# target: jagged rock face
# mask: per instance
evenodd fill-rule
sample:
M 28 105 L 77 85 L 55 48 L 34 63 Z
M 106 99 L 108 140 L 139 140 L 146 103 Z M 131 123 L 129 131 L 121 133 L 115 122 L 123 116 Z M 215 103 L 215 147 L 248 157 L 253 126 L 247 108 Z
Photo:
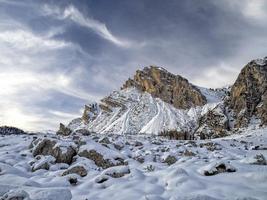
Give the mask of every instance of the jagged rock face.
M 72 130 L 64 125 L 65 124 L 60 123 L 60 126 L 58 131 L 57 132 L 58 135 L 68 136 L 69 135 L 72 133 Z
M 238 128 L 248 125 L 252 116 L 256 116 L 260 118 L 263 124 L 267 124 L 267 57 L 263 58 L 265 59 L 254 60 L 247 64 L 242 70 L 232 88 L 230 93 L 230 97 L 228 103 L 229 107 L 233 109 L 237 120 L 235 126 Z
M 121 89 L 132 87 L 134 87 L 141 91 L 150 93 L 153 97 L 157 97 L 179 109 L 188 109 L 197 106 L 201 106 L 207 103 L 206 97 L 202 95 L 198 88 L 189 83 L 188 80 L 180 76 L 172 74 L 161 68 L 155 67 L 145 67 L 142 71 L 138 70 L 135 75 L 133 79 L 128 79 Z
M 213 109 L 208 111 L 207 113 L 200 117 L 199 122 L 199 126 L 195 132 L 195 136 L 200 138 L 201 139 L 207 139 L 214 138 L 223 137 L 227 135 L 227 130 L 228 132 L 230 128 L 229 125 L 229 121 L 226 112 L 225 106 L 223 104 L 219 104 Z
M 85 124 L 86 124 L 90 123 L 88 122 L 94 120 L 97 116 L 99 113 L 99 107 L 97 103 L 92 103 L 88 105 L 85 105 L 84 113 L 83 114 L 82 119 Z

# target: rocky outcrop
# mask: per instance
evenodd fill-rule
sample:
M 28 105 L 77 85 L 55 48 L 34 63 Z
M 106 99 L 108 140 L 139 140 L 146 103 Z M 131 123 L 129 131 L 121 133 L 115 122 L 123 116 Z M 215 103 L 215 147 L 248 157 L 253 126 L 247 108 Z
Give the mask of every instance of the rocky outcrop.
M 82 117 L 82 121 L 86 124 L 87 124 L 91 121 L 95 119 L 99 113 L 99 107 L 97 103 L 90 103 L 92 104 L 85 105 L 84 111 Z
M 232 88 L 230 93 L 230 97 L 226 103 L 233 110 L 236 121 L 235 127 L 238 128 L 243 127 L 248 125 L 252 117 L 254 116 L 260 119 L 263 124 L 267 125 L 267 56 L 263 59 L 253 60 L 246 65 L 242 70 Z
M 13 134 L 17 135 L 26 134 L 24 131 L 18 128 L 9 126 L 1 126 L 0 129 L 0 135 L 9 135 Z
M 178 75 L 175 75 L 170 73 L 164 69 L 157 67 L 152 66 L 150 67 L 146 67 L 142 70 L 138 70 L 135 75 L 133 79 L 130 79 L 126 81 L 122 88 L 123 89 L 127 88 L 134 87 L 143 92 L 148 92 L 154 97 L 159 98 L 168 103 L 173 105 L 175 107 L 181 109 L 188 109 L 197 106 L 201 106 L 207 103 L 206 97 L 201 94 L 200 90 L 188 82 L 188 80 Z
M 58 135 L 68 136 L 69 135 L 72 133 L 72 130 L 64 125 L 65 124 L 60 123 L 60 126 L 58 131 L 57 132 Z
M 198 121 L 199 126 L 196 130 L 195 133 L 195 137 L 197 138 L 204 139 L 208 139 L 222 137 L 226 136 L 228 132 L 230 129 L 228 117 L 227 118 L 225 106 L 223 104 L 219 104 L 213 109 L 208 111 L 207 113 L 200 117 L 199 122 Z
M 74 156 L 77 154 L 76 149 L 72 143 L 67 143 L 61 144 L 59 143 L 55 140 L 43 138 L 41 138 L 34 140 L 32 144 L 33 147 L 32 152 L 34 157 L 38 155 L 49 155 L 53 156 L 56 160 L 56 163 L 64 163 L 71 164 Z

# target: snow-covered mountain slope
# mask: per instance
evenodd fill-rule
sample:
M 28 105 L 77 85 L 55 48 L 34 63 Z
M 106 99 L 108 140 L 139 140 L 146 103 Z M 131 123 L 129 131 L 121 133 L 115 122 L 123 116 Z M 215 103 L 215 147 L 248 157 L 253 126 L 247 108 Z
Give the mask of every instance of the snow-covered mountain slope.
M 192 130 L 196 128 L 199 117 L 205 114 L 209 110 L 214 109 L 221 100 L 222 102 L 223 92 L 201 88 L 201 90 L 208 100 L 209 102 L 203 106 L 192 107 L 192 108 L 186 110 L 182 109 L 178 109 L 171 105 L 161 100 L 161 99 L 152 97 L 152 95 L 146 92 L 141 92 L 134 88 L 127 88 L 122 90 L 116 91 L 109 96 L 103 99 L 100 105 L 93 104 L 87 106 L 89 112 L 85 112 L 84 117 L 89 121 L 76 119 L 68 126 L 73 130 L 84 128 L 92 132 L 103 133 L 132 134 L 142 133 L 153 134 L 159 134 L 164 131 L 168 130 L 187 131 Z M 89 109 L 93 107 L 98 109 Z

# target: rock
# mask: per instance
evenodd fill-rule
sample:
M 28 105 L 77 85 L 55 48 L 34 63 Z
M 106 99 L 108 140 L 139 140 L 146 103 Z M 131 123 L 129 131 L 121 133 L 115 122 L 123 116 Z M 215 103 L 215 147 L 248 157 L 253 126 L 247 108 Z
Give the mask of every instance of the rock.
M 121 155 L 115 151 L 108 148 L 98 143 L 91 141 L 91 142 L 85 145 L 81 146 L 81 147 L 78 154 L 79 156 L 87 158 L 94 161 L 97 166 L 102 168 L 104 169 L 115 166 L 120 165 L 124 165 L 128 164 L 126 163 Z
M 212 151 L 217 150 L 221 150 L 222 149 L 220 144 L 211 142 L 206 142 L 208 143 L 200 143 L 200 148 L 206 147 L 207 150 Z
M 78 181 L 77 177 L 73 176 L 69 176 L 68 179 L 69 183 L 72 185 L 77 185 Z
M 228 117 L 227 117 L 225 108 L 224 104 L 218 104 L 214 109 L 210 110 L 205 114 L 201 116 L 198 122 L 198 127 L 195 132 L 195 136 L 196 138 L 205 139 L 209 139 L 214 138 L 223 137 L 227 136 L 230 129 Z
M 49 170 L 51 165 L 55 163 L 56 159 L 54 157 L 49 155 L 49 156 L 38 155 L 37 157 L 36 155 L 36 161 L 32 162 L 32 170 L 33 172 L 41 169 Z
M 0 135 L 9 135 L 13 134 L 18 135 L 26 134 L 27 133 L 22 130 L 18 128 L 9 126 L 0 126 Z
M 31 200 L 28 193 L 23 190 L 18 189 L 16 190 L 11 190 L 5 194 L 1 197 L 0 196 L 0 200 Z
M 267 161 L 263 155 L 264 154 L 258 154 L 256 155 L 255 155 L 254 159 L 256 160 L 250 164 L 263 165 L 267 165 Z
M 171 74 L 165 69 L 153 66 L 149 66 L 151 67 L 146 67 L 142 70 L 138 70 L 135 75 L 133 79 L 130 79 L 126 81 L 122 88 L 123 89 L 127 88 L 134 87 L 143 92 L 148 92 L 154 97 L 159 98 L 168 103 L 173 105 L 175 107 L 181 109 L 188 109 L 197 106 L 201 106 L 207 103 L 207 101 L 204 95 L 202 95 L 199 89 L 188 82 L 188 80 L 178 75 Z
M 100 175 L 96 177 L 94 181 L 99 184 L 103 183 L 104 182 L 105 182 L 110 179 L 110 177 L 106 175 Z
M 143 145 L 143 143 L 139 141 L 135 141 L 133 145 L 136 147 L 144 146 Z
M 72 167 L 63 172 L 62 176 L 65 176 L 69 174 L 77 174 L 82 177 L 86 176 L 87 174 L 87 170 L 82 166 L 76 166 Z
M 242 70 L 234 84 L 231 89 L 230 96 L 226 103 L 233 110 L 236 121 L 235 127 L 238 128 L 247 126 L 250 121 L 252 116 L 256 116 L 261 120 L 262 124 L 267 124 L 267 57 L 263 58 L 265 59 L 255 60 L 248 63 Z
M 58 131 L 57 132 L 58 135 L 69 136 L 72 132 L 72 130 L 64 125 L 65 124 L 60 123 L 60 126 Z
M 89 130 L 85 129 L 78 129 L 73 132 L 76 134 L 80 134 L 86 136 L 92 135 L 91 134 L 91 132 Z
M 104 169 L 117 165 L 112 162 L 112 161 L 108 159 L 104 159 L 103 155 L 94 150 L 89 150 L 91 151 L 83 151 L 79 153 L 79 156 L 88 158 L 89 159 L 94 161 L 97 166 L 102 168 Z M 118 165 L 124 165 L 124 161 L 119 159 L 117 160 L 119 161 Z
M 45 138 L 39 138 L 33 142 L 33 146 L 34 145 L 32 153 L 33 153 L 33 156 L 42 155 L 50 155 L 56 158 L 56 163 L 64 163 L 71 164 L 72 162 L 73 157 L 77 154 L 75 146 L 73 143 L 60 143 L 59 141 Z
M 188 150 L 186 150 L 183 152 L 183 156 L 186 156 L 191 157 L 197 155 L 193 152 Z
M 98 142 L 101 144 L 107 144 L 105 145 L 110 144 L 111 144 L 111 143 L 108 137 L 102 137 L 104 138 L 100 138 Z
M 96 103 L 92 103 L 88 105 L 85 105 L 85 108 L 82 116 L 82 120 L 84 124 L 89 124 L 89 122 L 93 120 L 98 116 L 99 112 L 99 105 Z
M 236 169 L 231 165 L 227 163 L 220 162 L 218 163 L 213 163 L 207 166 L 206 166 L 200 170 L 200 173 L 206 176 L 210 176 L 215 175 L 220 173 L 231 172 L 229 173 L 234 172 L 236 172 Z
M 183 130 L 178 130 L 175 129 L 171 130 L 165 130 L 159 134 L 162 135 L 160 136 L 166 137 L 172 140 L 184 140 L 193 139 L 192 137 L 191 139 L 191 134 L 190 134 L 187 132 Z
M 176 163 L 177 160 L 175 156 L 168 155 L 166 159 L 164 159 L 164 163 L 167 163 L 169 166 L 175 163 Z
M 114 166 L 116 167 L 111 167 L 107 169 L 102 172 L 102 175 L 106 175 L 110 176 L 114 178 L 119 178 L 124 176 L 125 175 L 130 173 L 130 170 L 128 166 Z

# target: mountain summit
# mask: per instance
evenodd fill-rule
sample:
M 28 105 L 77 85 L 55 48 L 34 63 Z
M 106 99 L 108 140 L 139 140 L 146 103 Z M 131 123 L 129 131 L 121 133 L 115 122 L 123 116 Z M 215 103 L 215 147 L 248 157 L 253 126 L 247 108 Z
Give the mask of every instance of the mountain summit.
M 171 104 L 176 108 L 181 109 L 188 109 L 192 107 L 198 106 L 202 106 L 207 103 L 206 97 L 202 94 L 198 88 L 188 82 L 188 80 L 178 75 L 175 75 L 160 67 L 150 66 L 151 67 L 146 67 L 142 70 L 138 70 L 132 79 L 127 80 L 123 86 L 122 89 L 134 87 L 138 89 L 138 90 L 142 92 L 146 92 L 150 93 L 154 97 L 159 98 L 165 102 Z

